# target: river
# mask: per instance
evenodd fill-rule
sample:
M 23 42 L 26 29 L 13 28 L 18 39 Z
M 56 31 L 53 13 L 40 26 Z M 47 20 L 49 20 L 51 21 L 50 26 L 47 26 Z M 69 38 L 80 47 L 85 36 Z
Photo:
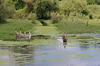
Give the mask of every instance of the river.
M 54 40 L 57 41 L 52 44 L 39 45 L 35 46 L 34 44 L 32 45 L 27 44 L 23 45 L 15 44 L 14 45 L 0 44 L 0 66 L 100 66 L 100 46 L 99 39 L 97 40 L 92 39 L 86 40 L 80 39 L 82 40 L 78 40 L 71 42 L 66 43 L 68 44 L 63 44 L 62 41 L 62 39 Z M 47 40 L 49 40 L 48 38 Z

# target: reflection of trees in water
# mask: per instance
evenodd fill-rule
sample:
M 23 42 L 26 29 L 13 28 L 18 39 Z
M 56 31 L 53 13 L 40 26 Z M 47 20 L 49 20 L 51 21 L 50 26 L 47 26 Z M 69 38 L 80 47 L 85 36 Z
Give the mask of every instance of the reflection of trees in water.
M 65 49 L 67 45 L 67 42 L 64 42 L 63 45 Z
M 0 45 L 0 49 L 5 50 L 3 51 L 8 50 L 10 52 L 9 54 L 8 53 L 6 55 L 10 55 L 9 56 L 9 59 L 6 59 L 10 61 L 7 63 L 10 63 L 9 66 L 25 66 L 25 63 L 30 62 L 34 61 L 33 60 L 33 55 L 34 47 L 31 45 L 18 45 L 12 46 L 2 45 L 1 47 Z M 12 53 L 11 55 L 10 53 L 11 53 Z M 33 65 L 32 64 L 32 66 L 33 66 Z
M 23 45 L 19 46 L 21 45 L 15 45 L 17 46 L 13 46 L 11 50 L 16 53 L 27 54 L 32 54 L 33 52 L 33 46 L 29 45 Z
M 87 43 L 89 43 L 88 40 L 79 40 L 80 44 L 79 45 L 80 48 L 86 50 L 84 49 L 88 49 L 90 44 Z
M 79 40 L 80 43 L 88 43 L 88 41 L 86 40 Z
M 25 66 L 23 65 L 27 62 L 29 62 L 33 60 L 33 53 L 34 47 L 31 45 L 23 45 L 19 46 L 21 45 L 15 45 L 17 46 L 13 46 L 11 50 L 15 53 L 19 53 L 18 57 L 16 54 L 14 57 L 16 60 L 15 59 L 15 64 L 18 66 Z
M 100 44 L 94 44 L 94 48 L 100 48 Z
M 89 48 L 89 44 L 79 44 L 79 47 L 82 49 L 88 49 Z

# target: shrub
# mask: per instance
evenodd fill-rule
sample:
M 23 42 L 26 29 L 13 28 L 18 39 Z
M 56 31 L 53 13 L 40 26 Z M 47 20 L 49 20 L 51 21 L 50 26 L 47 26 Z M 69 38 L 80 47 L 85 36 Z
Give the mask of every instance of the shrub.
M 5 5 L 4 6 L 4 1 L 2 0 L 0 2 L 0 23 L 5 23 L 7 21 L 5 19 L 7 15 L 8 10 L 7 9 Z
M 80 13 L 87 15 L 89 14 L 89 11 L 85 10 L 84 10 Z
M 16 10 L 16 14 L 15 12 L 14 17 L 16 19 L 22 19 L 26 18 L 26 13 L 27 15 L 26 10 L 27 7 L 25 7 L 22 9 Z
M 39 3 L 38 4 L 36 11 L 36 12 L 38 19 L 50 19 L 50 15 L 51 11 L 55 10 L 55 8 L 54 3 L 53 3 L 49 1 L 43 1 Z
M 36 14 L 34 13 L 29 13 L 27 17 L 27 19 L 32 20 L 36 20 L 37 18 Z
M 51 19 L 53 23 L 54 25 L 54 23 L 58 23 L 61 18 L 61 15 L 59 14 L 57 14 L 53 12 L 51 14 Z

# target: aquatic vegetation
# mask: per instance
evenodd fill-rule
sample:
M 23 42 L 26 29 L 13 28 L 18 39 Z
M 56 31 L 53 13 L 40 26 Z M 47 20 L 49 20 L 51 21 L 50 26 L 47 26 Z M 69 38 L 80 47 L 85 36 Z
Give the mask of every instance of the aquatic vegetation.
M 87 36 L 76 36 L 76 39 L 93 39 L 93 37 Z
M 30 41 L 0 41 L 0 44 L 4 44 L 9 45 L 9 46 L 18 44 L 19 45 L 42 45 L 55 44 L 53 43 L 57 41 L 53 39 L 46 39 L 48 40 L 44 39 L 33 39 L 35 40 L 28 42 Z

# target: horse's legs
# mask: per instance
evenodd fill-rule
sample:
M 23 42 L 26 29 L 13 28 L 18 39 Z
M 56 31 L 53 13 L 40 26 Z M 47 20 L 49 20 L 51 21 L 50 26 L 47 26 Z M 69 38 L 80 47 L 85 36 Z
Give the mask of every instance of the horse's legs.
M 28 40 L 29 39 L 30 42 L 32 37 L 33 36 L 29 36 Z

